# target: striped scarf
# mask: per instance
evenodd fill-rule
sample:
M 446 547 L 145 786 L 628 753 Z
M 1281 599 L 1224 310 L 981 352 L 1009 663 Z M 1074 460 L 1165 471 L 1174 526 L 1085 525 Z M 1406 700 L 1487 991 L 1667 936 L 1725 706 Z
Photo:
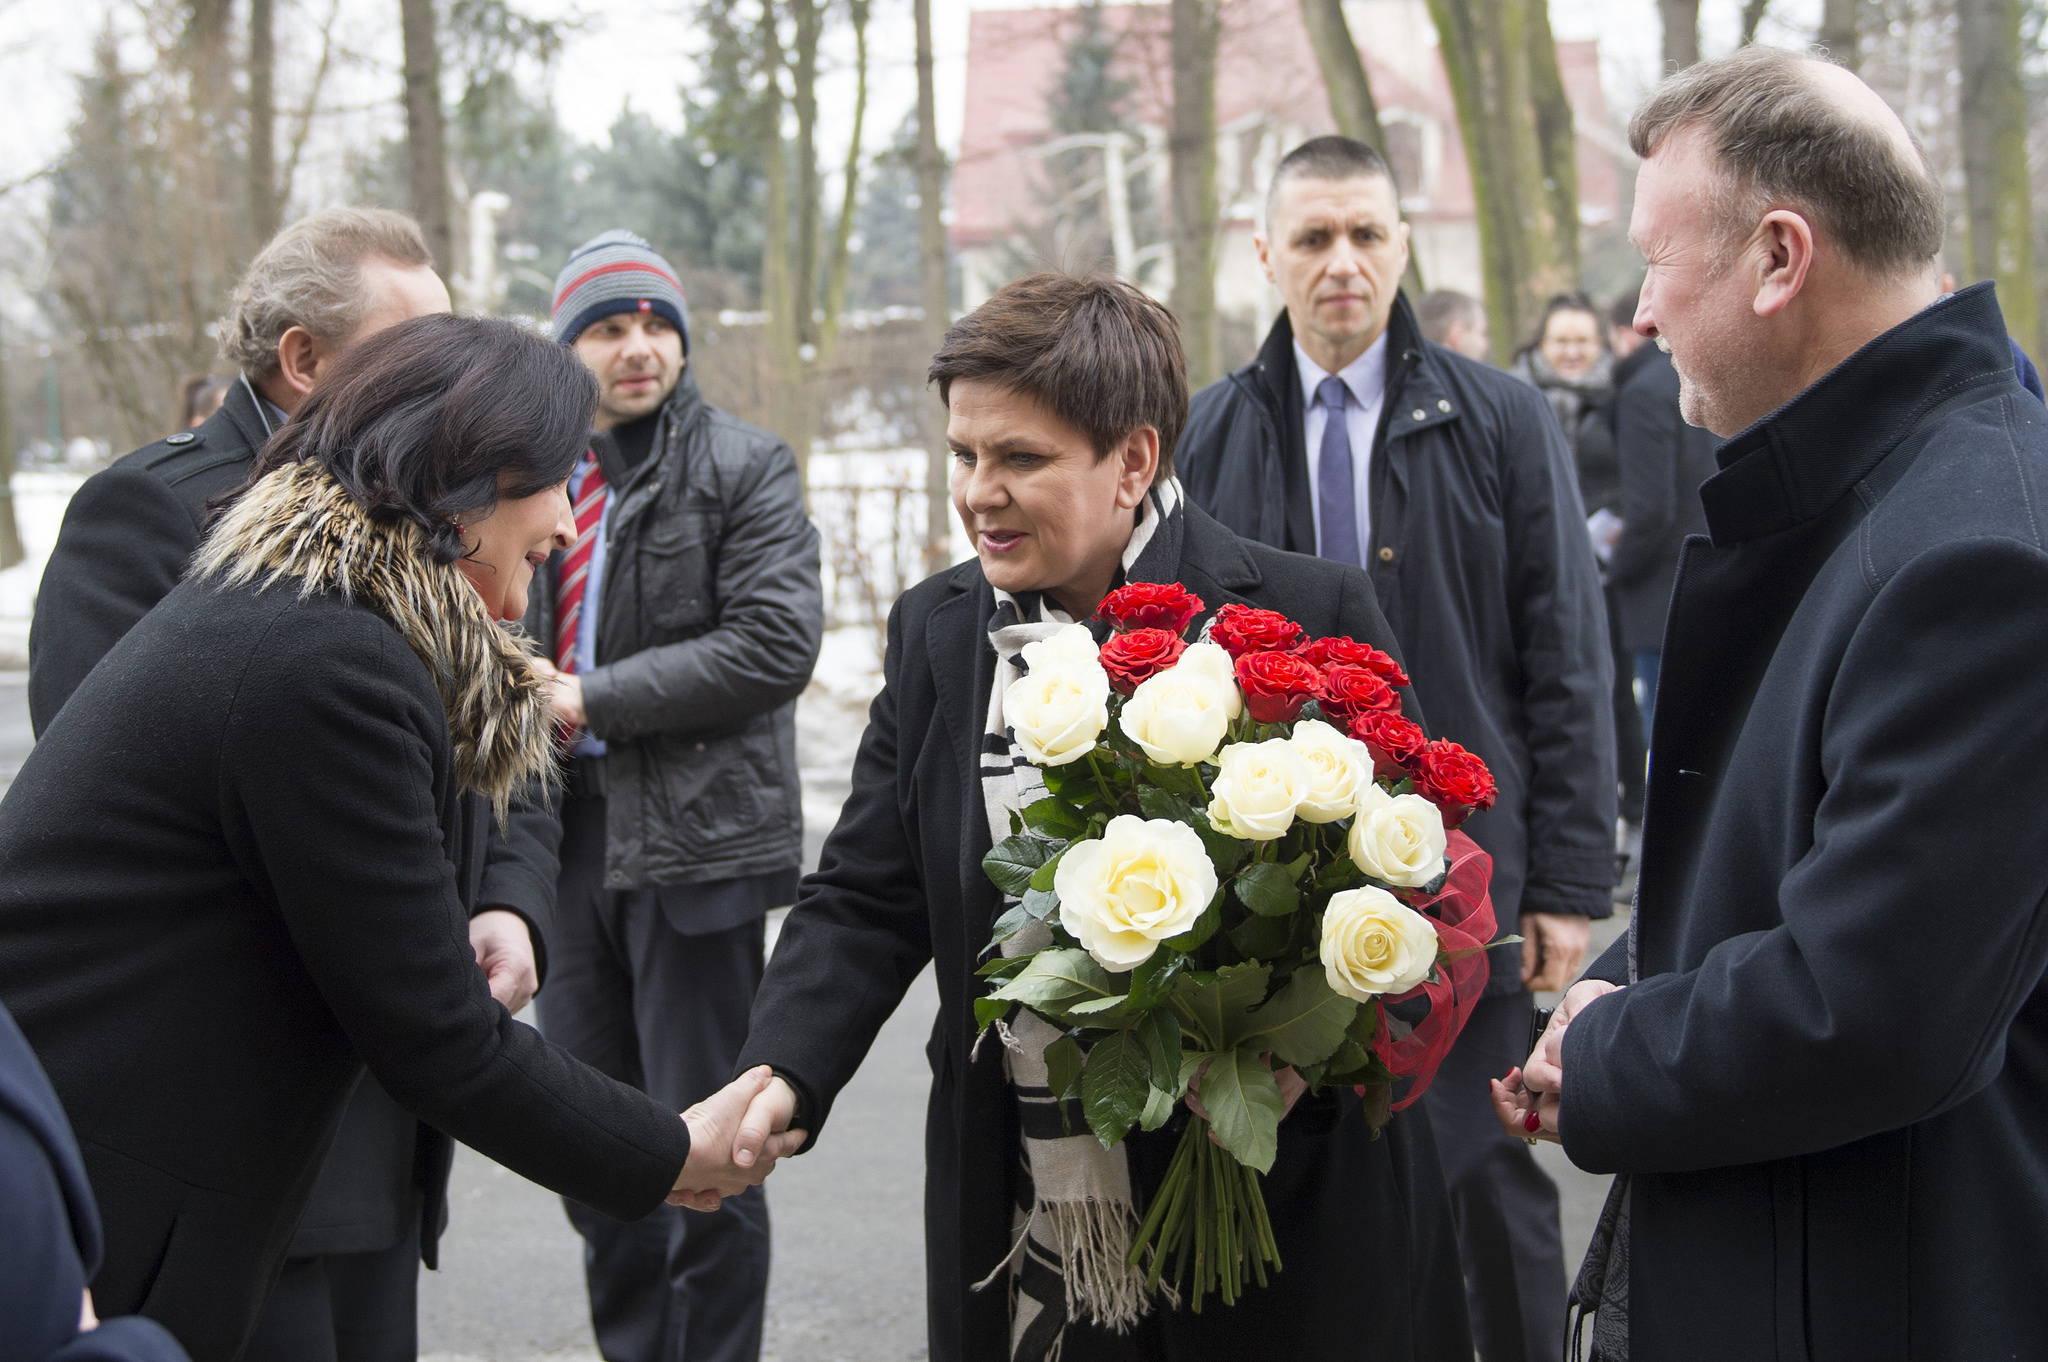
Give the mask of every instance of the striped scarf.
M 1104 1148 L 1089 1129 L 1077 1101 L 1061 1107 L 1050 1090 L 1045 1051 L 1063 1033 L 1031 1012 L 1019 1008 L 1012 1020 L 997 1025 L 1019 1114 L 1022 1164 L 1011 1253 L 981 1285 L 985 1287 L 1007 1272 L 1011 1301 L 1011 1362 L 1057 1362 L 1067 1322 L 1081 1319 L 1126 1334 L 1150 1308 L 1142 1271 L 1125 1263 L 1138 1222 L 1125 1147 Z M 998 659 L 985 728 L 980 769 L 985 809 L 993 842 L 1010 836 L 1010 816 L 1044 794 L 1043 774 L 1024 756 L 1002 714 L 1005 691 L 1029 669 L 1023 649 L 1074 622 L 1038 592 L 997 592 L 988 634 Z M 1183 534 L 1182 493 L 1176 480 L 1152 488 L 1124 554 L 1118 581 L 1171 582 L 1178 572 Z M 1000 947 L 1006 958 L 1034 952 L 1051 945 L 1050 930 L 1035 921 Z M 1006 895 L 1002 912 L 1018 903 Z

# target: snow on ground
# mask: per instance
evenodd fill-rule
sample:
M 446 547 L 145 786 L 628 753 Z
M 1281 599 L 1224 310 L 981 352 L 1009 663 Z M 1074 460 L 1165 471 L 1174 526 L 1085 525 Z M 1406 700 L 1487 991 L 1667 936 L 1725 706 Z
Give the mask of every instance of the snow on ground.
M 54 544 L 69 497 L 84 480 L 85 474 L 61 471 L 16 472 L 12 481 L 14 509 L 26 553 L 25 561 L 0 573 L 0 669 L 24 669 L 27 665 L 27 641 L 36 593 L 45 563 Z

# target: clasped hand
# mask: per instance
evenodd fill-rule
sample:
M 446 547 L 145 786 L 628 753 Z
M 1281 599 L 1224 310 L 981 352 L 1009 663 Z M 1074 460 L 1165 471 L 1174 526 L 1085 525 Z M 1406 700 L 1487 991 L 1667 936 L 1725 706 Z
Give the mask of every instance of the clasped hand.
M 1593 1000 L 1619 990 L 1616 985 L 1600 980 L 1581 980 L 1568 991 L 1524 1065 L 1510 1070 L 1504 1079 L 1490 1080 L 1491 1098 L 1502 1126 L 1516 1137 L 1560 1143 L 1559 1118 L 1564 1082 L 1562 1051 L 1564 1036 L 1573 1018 Z
M 718 1092 L 681 1114 L 692 1138 L 689 1156 L 667 1200 L 670 1204 L 706 1212 L 719 1210 L 723 1198 L 762 1184 L 779 1160 L 801 1148 L 808 1136 L 804 1130 L 791 1128 L 797 1101 L 794 1089 L 765 1065 L 747 1071 Z

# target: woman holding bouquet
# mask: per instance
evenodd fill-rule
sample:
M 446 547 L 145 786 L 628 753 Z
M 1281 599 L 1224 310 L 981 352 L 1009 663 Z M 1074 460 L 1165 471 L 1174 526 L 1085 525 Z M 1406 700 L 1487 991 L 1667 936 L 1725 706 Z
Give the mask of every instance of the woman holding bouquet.
M 981 863 L 1019 805 L 1019 775 L 1038 755 L 1017 748 L 1016 729 L 1057 743 L 1057 717 L 1005 713 L 1005 694 L 1065 623 L 1090 621 L 1113 588 L 1161 583 L 1149 596 L 1166 615 L 1233 605 L 1270 608 L 1319 636 L 1343 635 L 1391 654 L 1396 649 L 1362 571 L 1241 541 L 1184 500 L 1172 475 L 1172 450 L 1186 413 L 1184 361 L 1173 316 L 1126 283 L 1040 274 L 1013 282 L 950 330 L 929 371 L 950 411 L 954 503 L 978 556 L 906 592 L 890 616 L 884 689 L 874 703 L 842 817 L 788 919 L 756 1002 L 742 1066 L 772 1065 L 777 1076 L 750 1109 L 740 1147 L 793 1127 L 817 1135 L 881 1026 L 925 963 L 935 962 L 941 1003 L 928 1051 L 935 1075 L 926 1123 L 928 1303 L 934 1362 L 1120 1358 L 1469 1359 L 1471 1348 L 1448 1203 L 1423 1110 L 1399 1112 L 1375 1140 L 1362 1101 L 1348 1088 L 1314 1092 L 1286 1073 L 1279 1086 L 1291 1103 L 1263 1191 L 1284 1270 L 1237 1301 L 1196 1314 L 1125 1273 L 1131 1223 L 1161 1183 L 1186 1114 L 1106 1150 L 1085 1128 L 1066 1129 L 1052 1104 L 1023 1099 L 1001 1043 L 975 1044 L 974 1002 L 989 990 L 976 973 L 1004 903 Z

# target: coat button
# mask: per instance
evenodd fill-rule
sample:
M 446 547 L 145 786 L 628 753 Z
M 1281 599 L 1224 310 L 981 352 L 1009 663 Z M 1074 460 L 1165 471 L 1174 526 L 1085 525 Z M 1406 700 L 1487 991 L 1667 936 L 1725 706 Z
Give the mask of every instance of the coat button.
M 706 744 L 700 741 L 695 744 L 695 751 L 702 752 L 706 750 Z
M 1411 416 L 1414 421 L 1419 422 L 1427 418 L 1424 409 L 1418 408 L 1412 411 Z
M 1383 546 L 1378 551 L 1378 557 L 1381 562 L 1386 563 L 1391 563 L 1395 558 L 1395 550 L 1389 546 Z
M 1448 400 L 1440 399 L 1437 404 L 1439 411 L 1446 414 L 1450 413 L 1452 409 Z
M 165 443 L 175 446 L 180 446 L 191 443 L 196 439 L 195 435 L 189 432 L 178 432 L 165 438 Z
M 607 874 L 606 879 L 608 884 L 617 885 L 622 885 L 626 882 L 626 877 L 622 871 L 613 870 Z

